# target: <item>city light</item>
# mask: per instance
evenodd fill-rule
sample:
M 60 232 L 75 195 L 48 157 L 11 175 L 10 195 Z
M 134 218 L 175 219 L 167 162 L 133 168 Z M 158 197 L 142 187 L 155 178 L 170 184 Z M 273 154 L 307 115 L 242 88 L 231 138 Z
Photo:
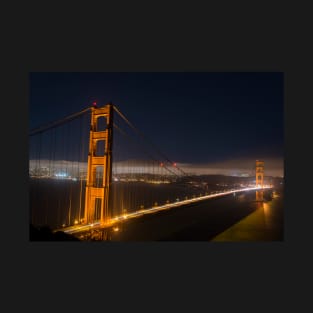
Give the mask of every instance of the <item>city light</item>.
M 60 173 L 56 173 L 55 176 L 57 177 L 61 177 L 61 178 L 69 176 L 66 174 L 68 173 L 61 172 Z

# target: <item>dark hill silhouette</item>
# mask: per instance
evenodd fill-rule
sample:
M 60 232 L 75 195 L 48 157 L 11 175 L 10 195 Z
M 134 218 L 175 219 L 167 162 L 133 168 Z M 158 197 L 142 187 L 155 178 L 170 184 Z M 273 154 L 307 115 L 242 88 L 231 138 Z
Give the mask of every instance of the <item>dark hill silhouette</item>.
M 73 236 L 60 231 L 53 233 L 51 229 L 50 228 L 46 226 L 40 227 L 35 227 L 34 225 L 30 224 L 30 241 L 80 241 L 79 239 Z

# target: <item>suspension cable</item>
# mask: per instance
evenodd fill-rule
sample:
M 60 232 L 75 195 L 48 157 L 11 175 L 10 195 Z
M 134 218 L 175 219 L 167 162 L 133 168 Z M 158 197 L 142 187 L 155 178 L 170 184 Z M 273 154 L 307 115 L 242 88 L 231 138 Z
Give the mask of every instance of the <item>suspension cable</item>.
M 114 109 L 128 125 L 132 128 L 145 140 L 152 146 L 153 146 L 158 153 L 165 159 L 170 163 L 173 164 L 175 163 L 169 159 L 164 153 L 160 151 L 158 147 L 153 143 L 140 131 L 131 123 L 119 109 L 114 105 L 113 107 Z M 181 168 L 176 165 L 175 168 L 177 168 L 183 175 L 187 175 L 188 174 L 181 169 Z
M 134 139 L 120 128 L 114 123 L 113 122 L 113 126 L 121 133 L 125 136 L 129 138 L 138 145 L 139 145 Z M 140 146 L 140 147 L 147 156 L 154 161 L 160 164 L 161 163 L 162 163 L 161 161 L 157 160 L 153 157 L 146 151 L 141 147 L 143 146 Z M 166 166 L 163 166 L 164 169 L 176 176 L 179 177 L 176 173 L 171 170 Z
M 47 130 L 51 128 L 53 128 L 70 121 L 89 111 L 90 109 L 90 107 L 87 108 L 81 111 L 70 115 L 64 118 L 57 121 L 51 122 L 47 124 L 36 128 L 31 130 L 29 134 L 29 136 L 32 136 L 38 133 L 40 133 Z

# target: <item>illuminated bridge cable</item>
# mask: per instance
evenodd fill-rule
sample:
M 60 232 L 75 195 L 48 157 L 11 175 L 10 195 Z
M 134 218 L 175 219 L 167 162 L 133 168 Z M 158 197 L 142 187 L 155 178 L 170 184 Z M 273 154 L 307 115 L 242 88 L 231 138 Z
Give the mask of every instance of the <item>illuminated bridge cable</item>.
M 138 181 L 136 174 L 139 169 L 139 179 L 148 182 L 152 182 L 156 180 L 156 175 L 161 170 L 164 172 L 168 172 L 178 177 L 177 173 L 173 172 L 169 169 L 160 166 L 160 162 L 150 155 L 150 151 L 146 151 L 147 147 L 139 142 L 137 134 L 130 134 L 118 126 L 114 122 L 113 126 L 117 133 L 122 135 L 129 142 L 139 150 L 144 151 L 144 154 L 149 156 L 145 159 L 140 168 L 135 170 L 136 164 L 134 160 L 128 159 L 125 164 L 125 169 L 128 174 L 128 178 L 122 178 L 130 181 L 128 182 Z M 157 199 L 155 199 L 155 192 L 152 192 L 154 188 L 149 188 L 143 187 L 139 184 L 135 183 L 128 184 L 130 183 L 122 184 L 119 187 L 123 196 L 117 194 L 115 185 L 112 191 L 115 205 L 115 212 L 118 210 L 120 214 L 125 214 L 132 211 L 142 209 L 153 206 Z M 117 173 L 117 164 L 113 162 L 114 172 Z M 116 156 L 118 151 L 118 146 L 114 146 Z M 146 188 L 146 192 L 142 192 L 142 188 Z M 120 142 L 121 141 L 117 141 L 116 144 Z
M 83 120 L 81 116 L 80 119 L 80 130 L 81 144 L 79 145 L 80 153 L 80 160 L 78 160 L 78 164 L 80 164 L 83 160 L 84 143 L 84 139 L 82 130 L 83 126 L 82 121 Z M 78 220 L 80 223 L 81 219 L 82 199 L 82 178 L 80 172 L 80 166 L 78 166 L 78 171 L 77 178 L 79 179 L 80 185 L 80 189 L 79 206 Z
M 125 137 L 130 141 L 134 142 L 149 158 L 144 160 L 143 167 L 140 168 L 141 180 L 144 176 L 144 181 L 156 181 L 158 176 L 159 178 L 163 174 L 160 172 L 168 172 L 178 177 L 177 173 L 173 172 L 169 169 L 160 164 L 160 162 L 150 155 L 150 153 L 146 151 L 141 144 L 137 142 L 137 138 L 131 136 L 115 124 L 113 124 L 114 128 Z M 156 198 L 156 194 L 157 193 L 153 192 L 153 188 L 149 188 L 146 192 L 142 193 L 139 186 L 137 187 L 133 186 L 132 188 L 126 183 L 124 196 L 129 200 L 126 200 L 128 207 L 130 211 L 139 210 L 155 206 L 160 201 Z M 134 168 L 135 165 L 132 160 L 127 160 L 127 171 L 131 180 L 136 180 Z M 127 213 L 123 209 L 121 213 Z M 148 162 L 152 159 L 153 163 Z M 125 206 L 122 204 L 121 209 Z M 150 172 L 150 175 L 147 173 Z
M 125 132 L 119 127 L 114 123 L 113 126 L 122 134 L 126 137 L 127 137 L 138 145 L 143 152 L 152 160 L 159 164 L 163 163 L 161 161 L 157 160 L 153 157 L 145 150 L 144 151 L 143 147 L 136 142 L 135 141 L 132 137 Z M 172 174 L 178 177 L 178 175 L 167 167 L 167 166 L 164 165 L 163 168 Z
M 39 140 L 39 156 L 38 158 L 39 162 L 38 173 L 40 177 L 41 174 L 41 153 L 42 141 L 42 137 L 40 133 Z
M 70 115 L 64 118 L 57 121 L 51 122 L 46 125 L 41 126 L 30 131 L 29 136 L 32 136 L 45 131 L 49 129 L 53 128 L 66 123 L 74 119 L 75 119 L 83 114 L 91 110 L 90 109 L 89 107 L 81 111 Z
M 174 162 L 170 160 L 167 156 L 156 147 L 155 144 L 154 144 L 140 131 L 123 115 L 118 108 L 114 105 L 113 108 L 129 126 L 133 129 L 145 140 L 152 146 L 154 147 L 154 148 L 163 158 L 169 162 L 169 163 L 174 164 Z M 188 174 L 181 169 L 181 168 L 176 165 L 175 168 L 177 168 L 183 175 L 187 175 Z
M 142 132 L 139 131 L 121 112 L 115 105 L 114 107 L 115 111 L 119 114 L 122 119 L 134 130 L 143 138 L 146 142 L 149 141 L 148 143 L 154 147 L 160 155 L 162 155 L 164 159 L 171 163 L 173 162 L 170 160 L 162 153 L 156 148 L 154 144 L 145 137 Z
M 114 127 L 122 134 L 126 137 L 127 137 L 132 141 L 136 143 L 139 147 L 150 159 L 159 164 L 163 163 L 162 162 L 158 160 L 157 160 L 152 156 L 145 150 L 144 150 L 142 146 L 138 144 L 135 140 L 121 129 L 115 124 L 114 123 Z M 165 167 L 163 168 L 172 174 L 178 177 L 178 175 L 174 172 L 170 170 L 167 166 L 163 166 Z
M 65 151 L 66 168 L 65 172 L 68 177 L 70 177 L 70 165 L 69 161 L 70 159 L 71 147 L 70 142 L 71 144 L 70 136 L 71 130 L 70 126 L 71 126 L 68 122 L 66 125 L 66 140 L 64 141 Z M 68 197 L 69 201 L 68 202 L 69 206 L 68 207 L 68 223 L 69 227 L 71 225 L 72 197 L 72 180 L 70 180 L 69 183 Z

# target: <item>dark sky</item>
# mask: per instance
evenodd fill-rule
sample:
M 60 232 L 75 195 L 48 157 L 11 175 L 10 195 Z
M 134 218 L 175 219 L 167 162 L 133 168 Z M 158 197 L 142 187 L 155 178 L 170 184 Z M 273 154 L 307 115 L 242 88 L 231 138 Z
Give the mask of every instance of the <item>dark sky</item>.
M 184 163 L 201 163 L 216 162 L 241 158 L 283 158 L 283 73 L 187 73 L 30 73 L 30 129 L 61 118 L 86 108 L 96 101 L 101 106 L 111 101 L 126 115 L 128 119 L 173 160 Z

